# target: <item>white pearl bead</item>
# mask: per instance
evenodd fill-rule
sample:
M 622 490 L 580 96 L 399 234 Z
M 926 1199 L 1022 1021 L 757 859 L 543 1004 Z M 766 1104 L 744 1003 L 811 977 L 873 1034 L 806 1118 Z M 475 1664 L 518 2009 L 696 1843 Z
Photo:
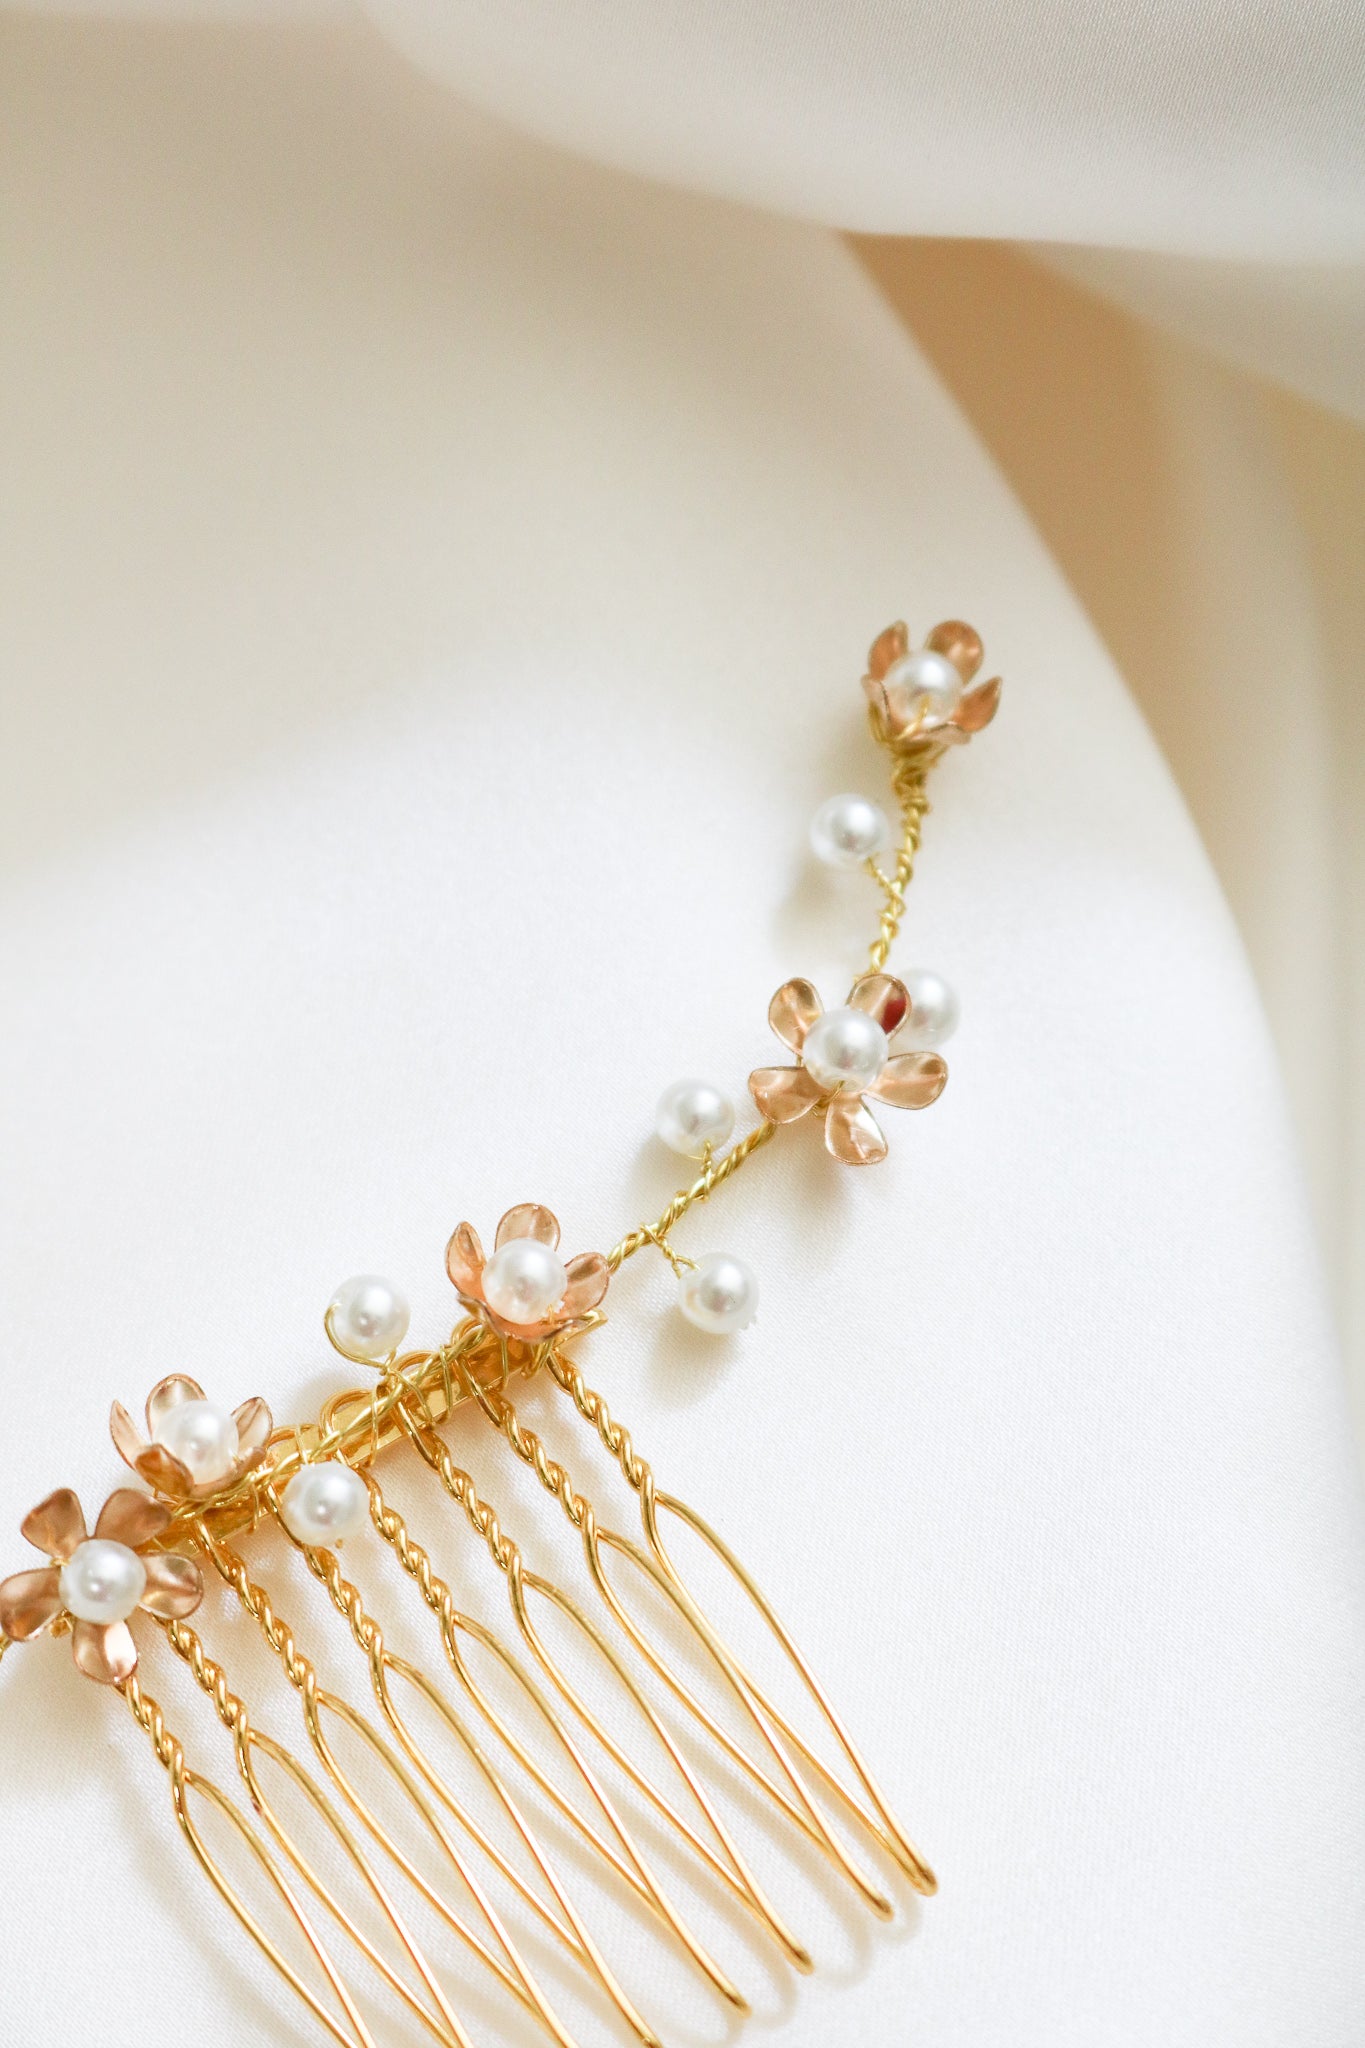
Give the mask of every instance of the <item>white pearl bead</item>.
M 890 829 L 887 814 L 871 800 L 856 794 L 845 794 L 829 798 L 815 814 L 810 827 L 811 844 L 817 857 L 828 866 L 856 869 L 889 843 Z
M 758 1279 L 746 1263 L 726 1253 L 709 1253 L 693 1267 L 684 1267 L 678 1277 L 678 1301 L 683 1314 L 698 1328 L 712 1334 L 728 1334 L 744 1329 L 753 1321 L 758 1305 Z
M 203 1399 L 191 1399 L 178 1403 L 166 1412 L 157 1429 L 156 1440 L 185 1468 L 194 1484 L 201 1487 L 214 1485 L 228 1476 L 239 1454 L 238 1429 L 232 1414 Z
M 702 1157 L 708 1143 L 714 1146 L 723 1144 L 733 1130 L 736 1110 L 729 1098 L 711 1084 L 695 1080 L 684 1080 L 672 1084 L 660 1098 L 656 1113 L 656 1130 L 662 1141 L 678 1154 L 695 1159 Z
M 369 1519 L 369 1495 L 365 1483 L 355 1471 L 337 1460 L 305 1465 L 287 1484 L 280 1503 L 286 1528 L 297 1541 L 311 1547 L 336 1545 L 361 1533 Z
M 351 1357 L 372 1362 L 384 1360 L 397 1351 L 407 1333 L 410 1317 L 409 1305 L 400 1290 L 390 1281 L 378 1275 L 360 1275 L 347 1280 L 337 1291 L 330 1304 L 329 1324 L 338 1348 Z
M 807 1070 L 822 1089 L 860 1092 L 878 1078 L 888 1057 L 888 1036 L 874 1018 L 862 1010 L 847 1007 L 827 1011 L 810 1027 L 802 1046 L 802 1060 Z
M 69 1561 L 61 1568 L 59 1585 L 62 1604 L 75 1619 L 93 1623 L 108 1624 L 126 1620 L 135 1610 L 146 1588 L 146 1569 L 140 1557 L 125 1545 L 105 1539 L 93 1538 L 80 1544 Z
M 946 657 L 929 648 L 904 657 L 889 668 L 883 680 L 883 687 L 889 693 L 900 698 L 911 712 L 927 713 L 939 718 L 948 718 L 962 697 L 964 685 L 959 671 Z
M 907 972 L 903 978 L 911 1004 L 910 1012 L 897 1041 L 911 1048 L 933 1048 L 945 1043 L 956 1029 L 960 1014 L 959 1000 L 951 985 L 933 970 L 919 969 Z
M 565 1266 L 550 1247 L 530 1237 L 509 1240 L 489 1259 L 483 1274 L 483 1293 L 488 1306 L 508 1323 L 518 1327 L 530 1326 L 549 1316 L 562 1300 L 569 1283 Z

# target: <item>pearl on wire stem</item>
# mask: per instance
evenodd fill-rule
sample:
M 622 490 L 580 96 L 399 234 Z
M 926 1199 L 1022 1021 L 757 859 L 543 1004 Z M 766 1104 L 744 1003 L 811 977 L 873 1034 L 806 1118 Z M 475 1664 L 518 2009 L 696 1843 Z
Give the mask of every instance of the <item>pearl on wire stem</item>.
M 681 1268 L 678 1278 L 678 1304 L 684 1316 L 698 1328 L 712 1335 L 730 1334 L 746 1328 L 756 1316 L 758 1301 L 758 1280 L 752 1269 L 743 1261 L 727 1253 L 709 1253 L 693 1265 Z

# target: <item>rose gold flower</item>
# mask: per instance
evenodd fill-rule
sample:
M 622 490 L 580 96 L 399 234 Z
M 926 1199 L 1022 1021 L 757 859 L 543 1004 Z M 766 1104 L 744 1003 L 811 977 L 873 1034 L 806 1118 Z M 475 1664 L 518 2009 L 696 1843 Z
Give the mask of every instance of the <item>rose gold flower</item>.
M 885 1157 L 888 1143 L 865 1101 L 866 1096 L 896 1107 L 921 1108 L 936 1100 L 947 1080 L 947 1065 L 939 1054 L 926 1051 L 891 1052 L 894 1035 L 910 1015 L 910 999 L 904 984 L 885 973 L 869 973 L 855 983 L 845 1008 L 827 1013 L 810 981 L 790 980 L 772 998 L 768 1019 L 777 1036 L 797 1055 L 801 1064 L 760 1069 L 750 1075 L 750 1090 L 761 1113 L 776 1124 L 792 1122 L 814 1109 L 823 1115 L 826 1146 L 834 1157 L 847 1164 L 875 1163 Z
M 1000 677 L 968 688 L 982 661 L 982 641 L 973 628 L 960 621 L 945 621 L 929 632 L 922 655 L 911 654 L 907 625 L 898 621 L 880 634 L 869 651 L 869 672 L 862 678 L 877 736 L 899 753 L 934 757 L 948 745 L 963 743 L 991 722 L 998 707 L 1003 686 Z
M 205 1498 L 226 1491 L 262 1462 L 273 1427 L 271 1411 L 263 1399 L 254 1396 L 230 1414 L 208 1403 L 198 1382 L 185 1375 L 170 1375 L 153 1387 L 145 1406 L 148 1441 L 143 1439 L 123 1405 L 114 1401 L 110 1411 L 110 1430 L 114 1445 L 125 1462 L 157 1492 L 174 1501 Z
M 15 1574 L 0 1583 L 0 1629 L 13 1641 L 27 1640 L 66 1618 L 70 1624 L 74 1661 L 86 1676 L 109 1685 L 129 1678 L 137 1666 L 137 1649 L 126 1619 L 136 1606 L 162 1619 L 179 1619 L 195 1611 L 202 1597 L 202 1578 L 196 1563 L 184 1556 L 147 1550 L 170 1522 L 170 1509 L 135 1489 L 119 1489 L 108 1497 L 90 1539 L 79 1500 L 71 1489 L 58 1489 L 31 1511 L 21 1525 L 21 1534 L 54 1561 L 45 1568 Z
M 447 1270 L 463 1302 L 503 1336 L 533 1344 L 582 1320 L 603 1300 L 611 1276 L 605 1258 L 599 1253 L 582 1254 L 563 1265 L 557 1257 L 560 1232 L 556 1217 L 545 1207 L 525 1202 L 507 1211 L 497 1228 L 493 1258 L 486 1260 L 477 1234 L 468 1222 L 460 1223 L 447 1245 Z

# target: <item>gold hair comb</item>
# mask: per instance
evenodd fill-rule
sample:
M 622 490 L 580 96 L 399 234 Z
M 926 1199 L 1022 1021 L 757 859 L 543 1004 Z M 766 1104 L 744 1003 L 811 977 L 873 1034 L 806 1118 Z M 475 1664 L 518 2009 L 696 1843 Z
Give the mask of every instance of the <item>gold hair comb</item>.
M 791 1061 L 753 1071 L 748 1086 L 760 1120 L 733 1143 L 734 1108 L 716 1087 L 679 1082 L 659 1102 L 658 1134 L 699 1169 L 654 1222 L 630 1231 L 610 1252 L 561 1257 L 559 1223 L 547 1207 L 522 1202 L 501 1217 L 489 1253 L 468 1221 L 450 1236 L 445 1262 L 463 1314 L 436 1349 L 406 1349 L 408 1306 L 391 1282 L 364 1275 L 340 1288 L 324 1318 L 334 1349 L 378 1377 L 327 1401 L 315 1423 L 279 1429 L 259 1395 L 229 1412 L 180 1373 L 161 1380 L 145 1402 L 145 1431 L 117 1401 L 109 1419 L 115 1450 L 143 1484 L 113 1491 L 90 1529 L 74 1492 L 55 1490 L 21 1524 L 47 1562 L 0 1583 L 0 1652 L 39 1636 L 67 1636 L 80 1671 L 120 1692 L 167 1773 L 177 1823 L 211 1885 L 329 2036 L 345 2048 L 375 2048 L 361 1986 L 447 2048 L 472 2048 L 470 2009 L 526 2014 L 564 2048 L 575 2045 L 545 1985 L 568 1977 L 642 2044 L 661 2038 L 591 1931 L 584 1884 L 606 1884 L 738 2014 L 747 1997 L 677 1903 L 672 1875 L 685 1869 L 800 1973 L 814 1963 L 742 1839 L 741 1818 L 761 1814 L 799 1863 L 817 1856 L 879 1918 L 892 1917 L 894 1880 L 931 1895 L 936 1879 L 892 1813 L 810 1666 L 748 1572 L 706 1520 L 661 1485 L 576 1361 L 621 1264 L 650 1245 L 673 1267 L 681 1311 L 702 1331 L 733 1333 L 753 1320 L 757 1282 L 740 1259 L 678 1252 L 671 1233 L 787 1124 L 813 1116 L 835 1162 L 866 1166 L 888 1151 L 877 1110 L 926 1107 L 942 1092 L 957 1001 L 938 975 L 886 973 L 919 843 L 930 768 L 994 717 L 1002 685 L 975 682 L 983 648 L 971 627 L 948 621 L 913 652 L 903 623 L 877 637 L 863 681 L 873 736 L 890 753 L 900 832 L 877 804 L 856 795 L 831 798 L 812 822 L 812 844 L 827 863 L 866 871 L 882 896 L 878 934 L 843 1006 L 826 1009 L 810 981 L 790 980 L 772 997 L 768 1019 Z M 537 1572 L 441 1432 L 456 1410 L 489 1424 L 562 1511 L 582 1550 L 590 1604 Z M 368 1673 L 370 1712 L 331 1691 L 237 1543 L 268 1524 L 301 1554 Z M 208 1572 L 230 1590 L 299 1697 L 313 1768 L 261 1727 L 192 1626 Z M 428 1470 L 476 1542 L 459 1569 L 504 1580 L 512 1623 L 505 1636 L 479 1619 L 379 1487 L 380 1455 L 403 1443 Z M 193 1765 L 143 1681 L 131 1618 L 140 1609 L 187 1668 L 228 1733 L 251 1814 Z M 514 1404 L 513 1385 L 532 1378 L 559 1392 L 639 1511 L 638 1534 L 610 1525 Z M 430 1670 L 391 1649 L 339 1553 L 367 1530 L 390 1549 L 440 1640 Z M 753 1624 L 783 1690 L 739 1654 L 674 1559 L 681 1532 Z M 306 1850 L 279 1801 L 281 1782 L 312 1818 L 326 1851 Z M 414 1725 L 418 1711 L 452 1744 L 477 1798 Z M 452 1944 L 481 1968 L 452 1983 Z M 409 1922 L 418 1910 L 438 1935 L 420 1940 Z M 367 1772 L 344 1762 L 342 1735 Z

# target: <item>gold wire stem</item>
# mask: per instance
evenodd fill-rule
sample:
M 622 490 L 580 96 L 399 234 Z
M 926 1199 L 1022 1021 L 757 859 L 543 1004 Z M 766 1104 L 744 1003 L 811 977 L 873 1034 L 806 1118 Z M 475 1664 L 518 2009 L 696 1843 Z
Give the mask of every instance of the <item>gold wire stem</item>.
M 929 763 L 922 759 L 898 759 L 893 766 L 892 785 L 901 812 L 901 836 L 894 867 L 888 876 L 874 859 L 867 862 L 867 870 L 882 891 L 883 905 L 876 938 L 869 949 L 870 971 L 883 970 L 899 929 L 921 839 L 923 822 L 930 809 L 926 786 Z M 612 1271 L 652 1242 L 676 1268 L 676 1257 L 667 1241 L 672 1228 L 691 1207 L 704 1201 L 773 1136 L 779 1126 L 766 1119 L 717 1157 L 705 1154 L 702 1171 L 689 1187 L 678 1192 L 653 1224 L 640 1225 L 626 1234 L 605 1257 Z
M 370 1465 L 383 1451 L 406 1439 L 397 1411 L 416 1386 L 433 1415 L 442 1420 L 469 1398 L 467 1384 L 484 1377 L 495 1383 L 505 1377 L 505 1365 L 498 1339 L 476 1318 L 464 1318 L 438 1350 L 414 1350 L 390 1362 L 381 1381 L 332 1395 L 317 1421 L 275 1431 L 266 1462 L 228 1492 L 208 1503 L 190 1499 L 172 1509 L 172 1519 L 155 1547 L 170 1550 L 195 1539 L 201 1521 L 222 1539 L 255 1528 L 269 1511 L 267 1495 L 309 1463 L 337 1459 L 358 1470 Z M 529 1368 L 539 1361 L 532 1355 L 521 1361 Z
M 886 875 L 874 860 L 868 863 L 868 869 L 882 889 L 884 900 L 878 934 L 869 951 L 869 969 L 880 972 L 885 966 L 903 917 L 905 896 L 911 880 L 921 838 L 923 820 L 930 808 L 926 792 L 926 768 L 923 763 L 900 761 L 893 772 L 893 786 L 901 808 L 902 834 L 895 865 L 890 876 Z
M 656 1221 L 628 1232 L 606 1256 L 607 1265 L 614 1270 L 646 1245 L 666 1239 L 673 1226 L 691 1207 L 704 1201 L 739 1170 L 753 1154 L 775 1134 L 777 1126 L 766 1119 L 718 1157 L 708 1162 L 691 1186 L 677 1193 Z
M 701 1782 L 617 1652 L 566 1594 L 551 1582 L 525 1570 L 519 1546 L 503 1532 L 496 1510 L 480 1496 L 472 1475 L 456 1465 L 442 1439 L 412 1419 L 412 1442 L 451 1498 L 463 1510 L 474 1533 L 483 1540 L 495 1565 L 505 1574 L 517 1626 L 543 1670 L 613 1760 L 746 1910 L 752 1913 L 797 1969 L 807 1973 L 814 1967 L 809 1952 L 791 1932 L 764 1893 Z M 570 1618 L 616 1678 L 686 1786 L 723 1851 L 719 1856 L 615 1739 L 602 1720 L 573 1687 L 549 1651 L 531 1619 L 526 1597 L 528 1591 L 539 1593 Z
M 188 1769 L 181 1743 L 168 1727 L 158 1702 L 143 1690 L 135 1674 L 117 1685 L 140 1727 L 147 1733 L 159 1762 L 168 1771 L 176 1820 L 201 1868 L 236 1919 L 340 2048 L 377 2048 L 373 2038 L 346 1985 L 308 1915 L 274 1859 L 249 1822 L 213 1782 Z M 208 1799 L 245 1842 L 302 1933 L 350 2024 L 351 2032 L 343 2028 L 301 1977 L 237 1892 L 207 1847 L 189 1809 L 188 1794 L 193 1791 Z M 245 1708 L 223 1686 L 222 1715 L 230 1709 L 244 1720 Z
M 424 1601 L 439 1623 L 445 1655 L 462 1683 L 538 1785 L 564 1815 L 614 1862 L 595 1834 L 491 1706 L 474 1681 L 462 1654 L 459 1635 L 463 1630 L 499 1657 L 535 1704 L 593 1798 L 616 1839 L 643 1895 L 725 2001 L 737 2012 L 748 2011 L 747 1999 L 688 1927 L 657 1880 L 616 1807 L 563 1720 L 490 1631 L 457 1609 L 449 1586 L 436 1571 L 426 1550 L 409 1535 L 404 1518 L 386 1503 L 371 1479 L 371 1521 L 420 1590 Z

